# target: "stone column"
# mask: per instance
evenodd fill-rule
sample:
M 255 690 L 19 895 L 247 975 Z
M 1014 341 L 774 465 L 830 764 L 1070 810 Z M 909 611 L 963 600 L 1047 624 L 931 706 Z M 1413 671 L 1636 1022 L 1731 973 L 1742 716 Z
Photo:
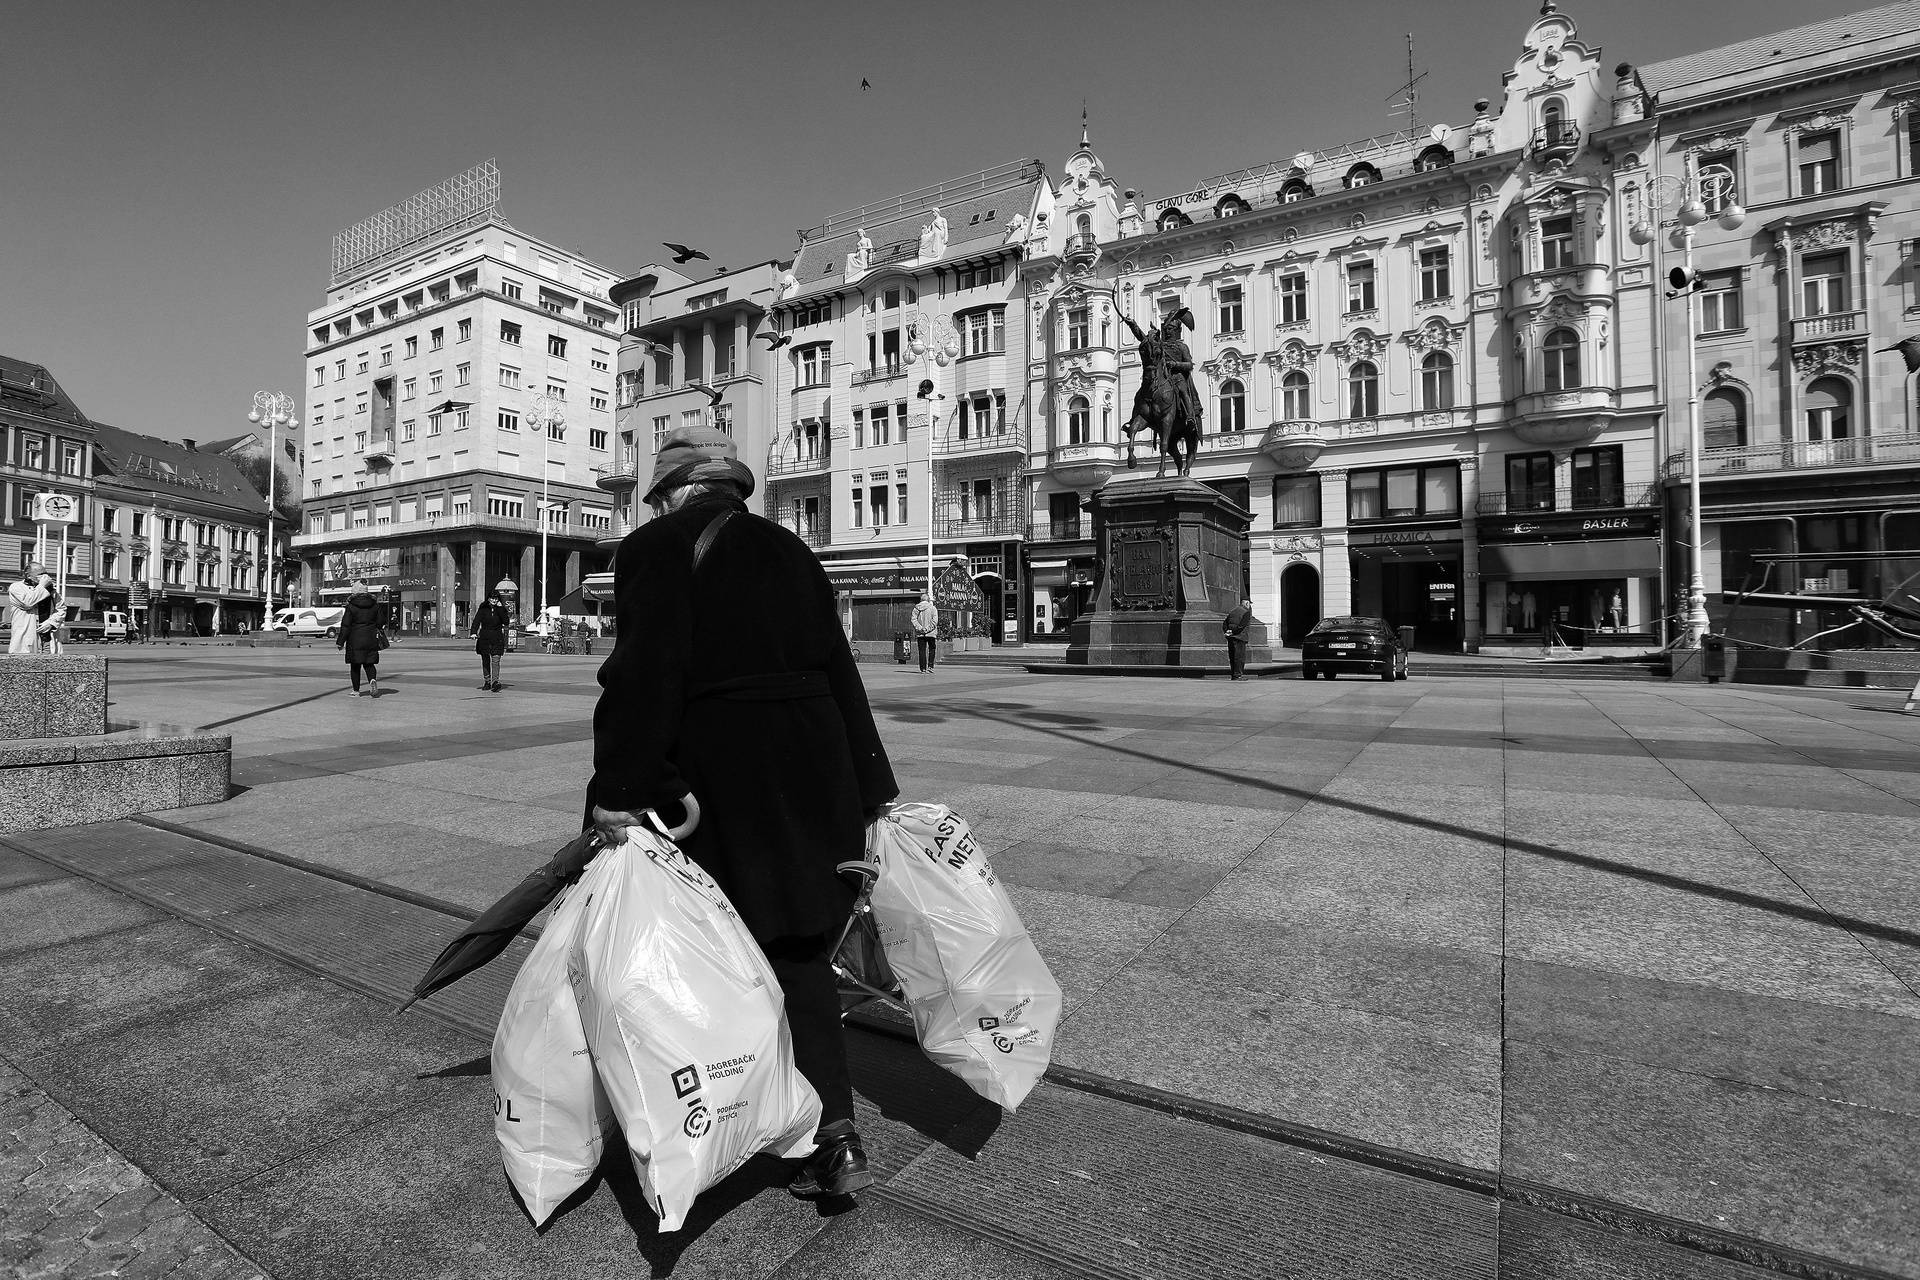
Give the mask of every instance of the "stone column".
M 672 332 L 671 365 L 672 385 L 677 387 L 686 379 L 686 358 L 685 331 L 677 326 Z
M 747 318 L 745 312 L 736 312 L 734 321 L 733 344 L 732 353 L 735 371 L 743 373 L 750 371 L 750 363 L 747 332 Z
M 520 614 L 523 624 L 529 622 L 537 616 L 542 603 L 538 598 L 540 593 L 538 557 L 539 551 L 537 543 L 522 547 L 519 578 Z
M 433 543 L 435 561 L 435 599 L 439 634 L 454 635 L 455 595 L 457 578 L 455 560 L 452 548 L 448 543 L 442 541 Z
M 701 376 L 710 383 L 716 377 L 715 358 L 714 323 L 710 318 L 703 322 L 701 334 Z
M 474 539 L 469 544 L 469 610 L 477 608 L 493 585 L 487 575 L 487 542 L 482 539 Z
M 564 593 L 570 593 L 580 585 L 582 574 L 582 556 L 579 550 L 566 551 L 564 578 Z

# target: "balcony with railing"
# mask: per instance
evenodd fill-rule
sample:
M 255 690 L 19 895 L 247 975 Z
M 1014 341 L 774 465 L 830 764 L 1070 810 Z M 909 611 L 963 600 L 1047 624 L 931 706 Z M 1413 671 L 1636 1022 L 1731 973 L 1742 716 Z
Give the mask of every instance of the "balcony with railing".
M 1792 319 L 1792 342 L 1796 344 L 1825 341 L 1837 337 L 1848 337 L 1864 334 L 1867 329 L 1867 317 L 1865 311 L 1848 311 Z
M 939 457 L 972 457 L 1003 452 L 1026 454 L 1025 438 L 1020 432 L 1003 428 L 998 430 L 970 431 L 966 436 L 950 432 L 938 440 L 936 452 Z
M 1281 420 L 1273 423 L 1259 438 L 1259 448 L 1282 471 L 1297 471 L 1306 469 L 1319 457 L 1332 437 L 1333 431 L 1312 420 Z
M 335 545 L 404 536 L 447 534 L 468 530 L 536 534 L 540 532 L 540 523 L 532 517 L 511 517 L 468 511 L 407 521 L 393 521 L 380 525 L 366 525 L 344 529 L 297 533 L 293 538 L 294 554 Z M 603 525 L 574 522 L 549 522 L 547 530 L 551 537 L 597 541 L 608 531 Z
M 1098 488 L 1110 480 L 1121 459 L 1120 446 L 1110 442 L 1090 442 L 1057 446 L 1049 451 L 1047 467 L 1050 476 L 1058 483 L 1077 490 L 1089 490 Z
M 851 385 L 857 387 L 864 386 L 872 383 L 890 380 L 904 376 L 904 366 L 897 363 L 855 371 L 851 376 Z
M 1090 263 L 1099 257 L 1100 250 L 1097 240 L 1091 234 L 1075 234 L 1067 238 L 1064 248 L 1064 256 L 1068 262 Z
M 1654 483 L 1626 486 L 1583 486 L 1563 487 L 1541 486 L 1503 491 L 1484 491 L 1477 496 L 1476 509 L 1480 514 L 1544 513 L 1587 510 L 1599 508 L 1639 508 L 1656 506 L 1659 500 L 1659 487 Z
M 611 492 L 622 492 L 637 486 L 639 479 L 640 456 L 637 451 L 628 451 L 618 455 L 597 469 L 596 484 L 600 489 Z
M 1819 441 L 1783 441 L 1702 452 L 1700 477 L 1748 475 L 1753 473 L 1872 466 L 1920 466 L 1920 431 Z M 1662 472 L 1667 479 L 1685 478 L 1689 473 L 1687 454 L 1681 453 L 1668 456 Z
M 1025 533 L 1025 524 L 1021 516 L 1011 511 L 1003 510 L 982 515 L 963 511 L 943 513 L 934 520 L 936 536 L 952 539 L 978 540 L 1016 536 Z
M 830 467 L 830 448 L 827 442 L 822 441 L 810 447 L 781 451 L 768 458 L 767 473 L 769 478 L 782 478 L 826 472 Z
M 1532 135 L 1532 148 L 1535 154 L 1545 159 L 1570 157 L 1579 147 L 1582 134 L 1577 123 L 1564 120 L 1551 120 L 1535 129 Z

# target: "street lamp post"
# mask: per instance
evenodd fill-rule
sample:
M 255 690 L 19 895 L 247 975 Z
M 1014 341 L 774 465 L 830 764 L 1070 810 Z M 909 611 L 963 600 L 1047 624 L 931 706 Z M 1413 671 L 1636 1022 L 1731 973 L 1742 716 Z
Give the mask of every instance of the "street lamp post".
M 267 457 L 267 514 L 264 583 L 264 605 L 263 630 L 270 629 L 273 621 L 273 595 L 275 564 L 274 517 L 275 509 L 275 480 L 277 473 L 277 429 L 283 425 L 291 431 L 299 426 L 298 420 L 294 415 L 294 400 L 286 394 L 261 390 L 254 394 L 249 421 L 257 425 L 264 422 L 269 428 L 269 449 Z
M 1683 254 L 1681 265 L 1670 270 L 1668 299 L 1681 299 L 1685 315 L 1686 355 L 1685 373 L 1688 389 L 1688 459 L 1690 530 L 1690 576 L 1683 648 L 1698 649 L 1710 627 L 1704 582 L 1704 524 L 1701 491 L 1702 430 L 1699 379 L 1697 371 L 1697 320 L 1694 297 L 1704 282 L 1692 263 L 1696 228 L 1713 216 L 1724 230 L 1735 231 L 1745 222 L 1745 212 L 1737 202 L 1731 173 L 1713 169 L 1703 177 L 1691 155 L 1686 156 L 1683 177 L 1662 176 L 1650 183 L 1650 202 L 1657 211 L 1671 205 L 1675 224 L 1668 243 Z M 1637 244 L 1650 244 L 1658 232 L 1654 226 L 1642 221 L 1629 229 L 1629 237 Z
M 937 368 L 944 368 L 957 359 L 961 351 L 959 335 L 946 319 L 928 316 L 923 312 L 910 320 L 906 358 L 907 363 L 920 362 L 929 376 L 923 380 L 916 394 L 927 405 L 928 445 L 927 468 L 927 502 L 926 589 L 930 597 L 934 588 L 935 560 L 934 541 L 936 516 L 935 455 L 937 438 L 938 402 L 945 400 L 932 376 Z
M 528 419 L 542 435 L 543 443 L 542 465 L 542 486 L 539 515 L 540 527 L 540 563 L 537 578 L 538 600 L 538 616 L 543 632 L 546 625 L 548 537 L 549 527 L 548 497 L 550 444 L 556 433 L 563 436 L 566 423 L 564 401 L 549 394 L 541 394 L 533 399 Z

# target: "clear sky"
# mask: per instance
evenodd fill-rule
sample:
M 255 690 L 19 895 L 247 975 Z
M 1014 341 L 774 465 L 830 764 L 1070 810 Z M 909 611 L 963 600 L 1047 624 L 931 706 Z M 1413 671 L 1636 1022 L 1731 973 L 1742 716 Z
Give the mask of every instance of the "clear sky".
M 798 230 L 845 208 L 1026 156 L 1058 169 L 1077 144 L 1084 98 L 1096 150 L 1119 185 L 1168 195 L 1215 174 L 1396 129 L 1387 101 L 1406 78 L 1405 34 L 1414 35 L 1423 123 L 1470 121 L 1476 97 L 1496 100 L 1538 0 L 1104 0 L 1097 4 L 952 0 L 948 3 L 514 0 L 199 0 L 0 0 L 8 57 L 0 88 L 5 160 L 0 183 L 0 352 L 47 365 L 88 415 L 135 432 L 208 440 L 240 432 L 256 388 L 303 394 L 304 315 L 323 301 L 333 233 L 482 159 L 500 162 L 503 216 L 519 227 L 627 275 L 662 257 L 661 240 L 685 241 L 734 266 L 792 254 Z M 1871 6 L 1854 0 L 1571 0 L 1560 7 L 1609 61 L 1651 62 Z

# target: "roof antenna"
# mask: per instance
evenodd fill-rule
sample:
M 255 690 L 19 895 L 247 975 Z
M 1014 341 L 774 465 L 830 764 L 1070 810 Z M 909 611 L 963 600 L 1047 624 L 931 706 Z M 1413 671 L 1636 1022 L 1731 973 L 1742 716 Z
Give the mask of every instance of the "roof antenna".
M 1090 151 L 1088 127 L 1088 112 L 1086 99 L 1083 97 L 1083 125 L 1081 147 Z
M 1414 39 L 1412 33 L 1406 35 L 1408 81 L 1388 97 L 1393 104 L 1390 114 L 1397 114 L 1404 110 L 1408 117 L 1408 133 L 1415 136 L 1418 132 L 1417 102 L 1418 98 L 1417 84 L 1428 76 L 1425 70 L 1416 75 L 1414 71 Z M 1403 94 L 1404 98 L 1393 100 Z

